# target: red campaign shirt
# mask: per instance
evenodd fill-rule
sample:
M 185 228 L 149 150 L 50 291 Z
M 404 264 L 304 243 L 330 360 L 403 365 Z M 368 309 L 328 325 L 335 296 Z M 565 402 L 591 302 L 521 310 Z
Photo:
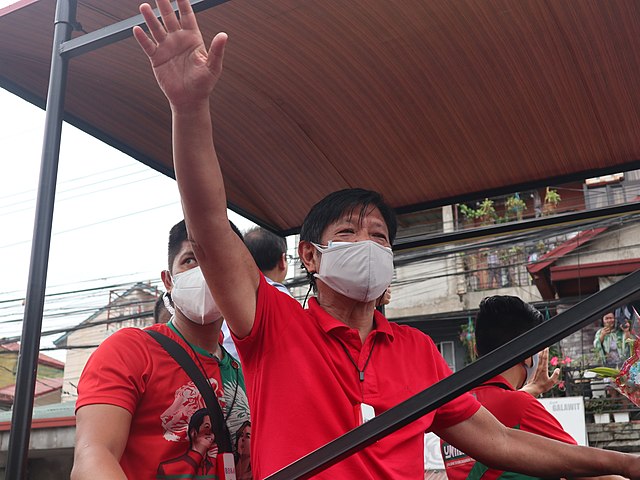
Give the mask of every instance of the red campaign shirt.
M 204 455 L 191 450 L 187 430 L 192 415 L 206 406 L 197 388 L 178 364 L 150 335 L 137 328 L 123 328 L 107 338 L 92 355 L 86 365 L 79 381 L 76 410 L 87 405 L 104 404 L 119 406 L 131 412 L 132 418 L 128 440 L 120 462 L 127 477 L 133 479 L 190 478 L 196 479 L 215 478 L 217 449 L 210 431 L 203 430 Z M 239 432 L 250 420 L 242 372 L 237 363 L 226 356 L 219 362 L 202 350 L 198 355 L 223 409 L 234 445 Z M 166 325 L 155 324 L 149 328 L 164 334 L 181 344 L 199 366 L 193 351 Z M 245 478 L 248 472 L 238 472 L 238 478 Z
M 483 406 L 499 420 L 503 425 L 571 444 L 577 443 L 562 427 L 558 421 L 547 411 L 541 403 L 528 393 L 521 391 L 516 391 L 502 376 L 498 375 L 491 380 L 471 391 Z M 480 479 L 485 480 L 492 480 L 500 478 L 508 478 L 513 479 L 522 478 L 531 479 L 532 477 L 509 472 L 500 471 L 488 468 L 453 447 L 442 441 L 441 447 L 448 480 Z
M 375 311 L 375 327 L 362 346 L 358 331 L 350 328 L 324 311 L 313 297 L 309 303 L 309 309 L 304 310 L 296 300 L 272 287 L 261 277 L 258 293 L 255 323 L 249 336 L 235 341 L 242 360 L 252 412 L 252 466 L 255 478 L 264 478 L 357 426 L 361 402 L 372 405 L 378 415 L 452 373 L 430 338 L 414 328 L 390 323 L 379 313 Z M 319 474 L 315 478 L 338 479 L 350 478 L 367 479 L 424 479 L 423 436 L 424 431 L 449 427 L 472 416 L 481 407 L 474 398 L 465 394 Z M 362 383 L 356 369 L 345 352 L 345 347 L 361 371 L 370 356 Z

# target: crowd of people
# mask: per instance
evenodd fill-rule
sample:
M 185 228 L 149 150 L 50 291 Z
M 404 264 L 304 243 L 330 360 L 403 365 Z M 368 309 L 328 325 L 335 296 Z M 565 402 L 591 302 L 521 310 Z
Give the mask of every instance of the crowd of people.
M 148 57 L 159 85 L 172 109 L 174 166 L 185 218 L 169 232 L 168 268 L 161 273 L 170 319 L 144 330 L 124 329 L 110 336 L 89 359 L 78 386 L 77 429 L 73 479 L 172 478 L 262 479 L 452 374 L 432 340 L 420 331 L 388 321 L 375 307 L 393 278 L 393 243 L 398 225 L 393 211 L 376 192 L 352 188 L 332 193 L 312 206 L 301 227 L 298 255 L 315 293 L 305 308 L 281 288 L 282 270 L 286 270 L 286 250 L 276 248 L 272 261 L 263 261 L 261 240 L 254 243 L 251 237 L 269 236 L 262 232 L 249 232 L 244 239 L 227 218 L 224 182 L 216 156 L 209 98 L 222 72 L 227 34 L 219 33 L 206 48 L 189 1 L 179 0 L 177 16 L 168 0 L 157 0 L 160 20 L 147 3 L 139 7 L 149 32 L 134 26 L 134 36 Z M 423 435 L 429 430 L 466 457 L 447 463 L 451 478 L 473 478 L 458 470 L 513 472 L 539 478 L 581 477 L 611 475 L 640 479 L 640 459 L 632 455 L 577 446 L 541 409 L 531 393 L 517 391 L 536 370 L 536 355 L 521 362 L 478 389 L 475 395 L 462 395 L 317 474 L 316 479 L 423 479 Z M 484 300 L 477 322 L 478 348 L 481 355 L 538 323 L 541 315 L 518 299 L 501 297 Z M 238 356 L 225 347 L 224 338 L 232 339 Z M 222 334 L 224 322 L 230 334 Z

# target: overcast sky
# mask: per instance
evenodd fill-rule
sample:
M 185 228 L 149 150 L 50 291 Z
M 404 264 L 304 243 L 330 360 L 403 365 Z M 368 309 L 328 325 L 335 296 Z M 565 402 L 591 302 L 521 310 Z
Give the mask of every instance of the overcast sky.
M 158 279 L 167 259 L 166 246 L 169 229 L 182 218 L 176 182 L 70 126 L 63 127 L 47 285 L 47 292 L 63 292 L 99 286 Z M 24 298 L 26 292 L 40 167 L 44 112 L 0 88 L 0 150 L 2 169 L 0 177 L 0 297 L 0 338 L 21 334 L 22 305 L 10 300 Z M 81 321 L 64 316 L 46 319 L 47 313 L 63 312 L 69 307 L 47 300 L 43 331 Z M 76 307 L 108 301 L 84 296 L 77 300 Z M 232 213 L 232 219 L 244 231 L 252 223 Z M 51 338 L 43 340 L 43 346 L 51 346 Z

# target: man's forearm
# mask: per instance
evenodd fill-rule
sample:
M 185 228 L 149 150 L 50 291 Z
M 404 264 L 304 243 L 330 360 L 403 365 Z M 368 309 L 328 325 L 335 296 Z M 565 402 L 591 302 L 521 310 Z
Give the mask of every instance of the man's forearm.
M 493 458 L 477 458 L 482 462 L 506 471 L 515 471 L 533 476 L 544 477 L 551 477 L 562 475 L 569 477 L 579 477 L 598 476 L 615 474 L 627 477 L 632 472 L 637 459 L 631 455 L 617 452 L 567 444 L 540 436 L 514 429 L 507 429 L 504 445 L 497 451 L 490 452 Z
M 204 225 L 216 227 L 219 223 L 225 230 L 229 228 L 226 213 L 226 197 L 223 180 L 214 146 L 212 121 L 208 101 L 204 101 L 189 108 L 173 112 L 173 142 L 174 166 L 187 223 L 190 228 L 190 236 L 198 237 L 200 233 L 197 229 Z M 188 217 L 196 214 L 201 218 L 196 222 L 190 222 Z M 208 220 L 202 222 L 202 216 Z
M 567 444 L 530 433 L 506 427 L 496 420 L 485 408 L 481 407 L 472 417 L 460 423 L 436 433 L 448 443 L 454 446 L 473 458 L 494 469 L 521 473 L 536 477 L 584 477 L 608 475 L 621 475 L 628 478 L 640 479 L 640 457 L 622 453 Z
M 76 452 L 70 480 L 128 480 L 122 469 L 118 461 L 108 449 L 97 447 L 88 447 Z

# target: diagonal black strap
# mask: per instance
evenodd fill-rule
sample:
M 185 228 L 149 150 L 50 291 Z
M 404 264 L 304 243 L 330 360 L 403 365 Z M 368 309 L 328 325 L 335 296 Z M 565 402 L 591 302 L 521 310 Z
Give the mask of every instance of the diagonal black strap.
M 210 385 L 201 371 L 197 366 L 191 357 L 182 346 L 172 339 L 161 333 L 153 330 L 144 330 L 160 344 L 174 359 L 190 377 L 198 389 L 205 403 L 210 415 L 212 426 L 211 425 L 219 451 L 228 453 L 232 453 L 232 447 L 231 436 L 226 423 L 223 412 L 217 399 Z

